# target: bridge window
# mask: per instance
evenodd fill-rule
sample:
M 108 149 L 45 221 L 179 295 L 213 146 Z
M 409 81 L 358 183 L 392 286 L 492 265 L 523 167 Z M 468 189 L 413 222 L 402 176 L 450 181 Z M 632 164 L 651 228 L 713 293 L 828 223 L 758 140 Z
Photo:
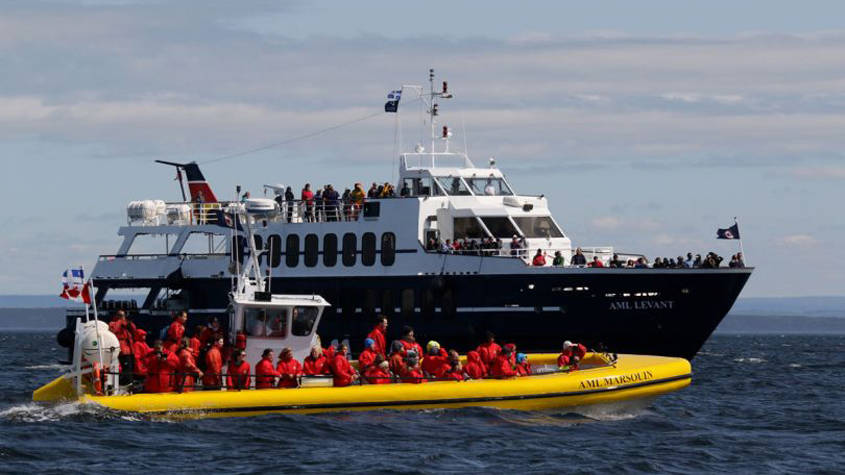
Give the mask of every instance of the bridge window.
M 526 217 L 515 217 L 513 218 L 519 228 L 523 231 L 523 235 L 528 238 L 544 238 L 548 237 L 555 238 L 561 238 L 565 236 L 549 216 L 528 216 Z
M 247 335 L 251 337 L 276 338 L 282 338 L 286 336 L 287 313 L 285 309 L 281 308 L 257 308 L 249 307 L 244 310 L 244 330 Z
M 493 236 L 503 238 L 510 238 L 514 235 L 519 234 L 518 230 L 514 226 L 508 217 L 503 216 L 501 217 L 480 217 L 484 224 Z
M 436 179 L 441 186 L 449 195 L 454 196 L 470 195 L 472 194 L 463 180 L 459 177 L 438 177 Z
M 281 237 L 277 234 L 273 234 L 267 237 L 267 243 L 270 253 L 269 252 L 270 260 L 270 266 L 275 268 L 279 266 L 281 261 Z
M 349 267 L 354 266 L 356 262 L 357 242 L 357 236 L 353 233 L 345 233 L 343 237 L 342 258 L 343 265 Z
M 308 336 L 313 332 L 315 321 L 316 323 L 318 312 L 318 308 L 314 307 L 294 307 L 292 311 L 292 323 L 291 325 L 292 335 L 297 336 Z M 306 247 L 308 238 L 306 236 Z
M 382 233 L 381 242 L 381 264 L 384 266 L 391 266 L 395 263 L 396 241 L 396 236 L 393 232 Z
M 492 177 L 486 178 L 471 178 L 467 179 L 468 184 L 475 195 L 484 196 L 513 195 L 513 193 L 502 178 Z
M 454 218 L 453 235 L 454 233 L 453 239 L 461 239 L 465 238 L 476 239 L 486 237 L 483 229 L 475 217 L 467 217 L 465 218 Z
M 372 266 L 375 262 L 376 238 L 374 233 L 368 232 L 363 234 L 362 239 L 362 256 L 361 260 L 363 265 L 368 266 Z
M 289 267 L 297 267 L 299 260 L 299 236 L 296 234 L 289 234 L 286 239 L 286 265 Z
M 337 254 L 338 244 L 337 235 L 330 233 L 323 236 L 323 264 L 327 267 L 332 267 L 336 265 L 337 261 Z
M 317 234 L 306 234 L 304 241 L 304 264 L 308 267 L 313 267 L 317 265 L 318 259 L 318 248 L 319 240 Z

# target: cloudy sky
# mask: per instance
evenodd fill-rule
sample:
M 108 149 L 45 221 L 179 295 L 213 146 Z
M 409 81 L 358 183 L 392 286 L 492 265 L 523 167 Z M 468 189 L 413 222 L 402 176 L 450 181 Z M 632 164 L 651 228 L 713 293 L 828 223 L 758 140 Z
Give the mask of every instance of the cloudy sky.
M 735 253 L 735 243 L 715 241 L 715 230 L 739 218 L 748 262 L 758 267 L 744 296 L 843 295 L 845 276 L 839 259 L 845 240 L 845 113 L 845 30 L 840 30 L 844 9 L 840 2 L 710 1 L 693 6 L 677 1 L 537 2 L 385 2 L 212 1 L 188 2 L 97 0 L 31 1 L 0 1 L 0 187 L 5 211 L 0 218 L 0 293 L 51 294 L 58 287 L 58 273 L 69 264 L 93 265 L 97 254 L 115 252 L 127 201 L 147 198 L 178 199 L 172 170 L 153 163 L 154 159 L 207 162 L 377 113 L 388 90 L 426 80 L 429 66 L 449 82 L 457 98 L 442 107 L 444 119 L 478 162 L 494 156 L 519 192 L 547 195 L 557 220 L 578 245 L 609 245 L 654 256 L 672 256 L 689 251 Z M 393 117 L 382 114 L 332 132 L 205 165 L 204 172 L 221 195 L 239 183 L 257 192 L 263 183 L 332 183 L 342 186 L 356 181 L 389 180 L 394 174 Z M 403 137 L 410 146 L 418 136 L 413 108 L 406 113 Z

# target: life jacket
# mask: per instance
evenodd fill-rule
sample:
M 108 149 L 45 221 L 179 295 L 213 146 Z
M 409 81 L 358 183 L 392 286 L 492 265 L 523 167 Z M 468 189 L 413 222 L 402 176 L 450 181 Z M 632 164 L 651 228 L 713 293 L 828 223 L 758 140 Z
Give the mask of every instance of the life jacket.
M 202 346 L 201 341 L 197 336 L 195 336 L 189 339 L 189 347 L 195 359 L 200 356 L 200 351 Z
M 383 356 L 386 356 L 386 343 L 385 336 L 381 329 L 379 325 L 378 325 L 368 334 L 367 338 L 373 339 L 374 343 L 371 348 L 374 352 Z
M 145 360 L 151 349 L 147 344 L 145 338 L 147 333 L 142 329 L 135 329 L 135 335 L 134 342 L 132 346 L 132 351 L 135 361 L 134 370 L 136 375 L 141 376 L 147 376 L 148 373 Z
M 240 365 L 233 361 L 229 364 L 227 370 L 228 375 L 227 378 L 227 386 L 229 390 L 240 389 L 249 389 L 250 385 L 250 380 L 249 376 L 250 372 L 250 367 L 248 362 L 245 359 Z
M 116 336 L 120 345 L 120 355 L 127 355 L 131 354 L 132 350 L 131 346 L 132 336 L 129 331 L 127 323 L 119 320 L 113 320 L 108 324 L 110 332 Z
M 256 365 L 255 369 L 256 379 L 256 383 L 255 385 L 256 389 L 263 389 L 272 388 L 275 382 L 275 377 L 280 376 L 269 359 L 263 358 Z
M 502 350 L 501 346 L 494 342 L 485 342 L 478 346 L 476 350 L 484 363 L 488 368 Z
M 405 369 L 406 365 L 404 361 L 403 354 L 398 352 L 395 352 L 390 355 L 389 360 L 390 371 L 395 375 L 401 375 Z
M 222 356 L 219 345 L 213 344 L 206 352 L 204 356 L 205 365 L 205 369 L 202 381 L 205 388 L 218 388 L 222 386 Z
M 174 372 L 178 369 L 180 362 L 179 358 L 174 354 L 165 350 L 163 359 L 153 350 L 147 355 L 145 363 L 148 373 L 145 383 L 145 390 L 148 392 L 171 392 L 174 390 L 175 378 Z
M 418 384 L 426 382 L 425 375 L 422 370 L 418 367 L 412 368 L 408 368 L 406 365 L 401 375 L 401 381 L 404 383 L 409 383 Z
M 512 366 L 509 358 L 503 354 L 499 354 L 496 358 L 493 363 L 490 367 L 490 375 L 494 377 L 506 377 L 515 376 L 516 373 Z
M 443 377 L 447 379 L 453 379 L 459 381 L 463 381 L 464 379 L 463 373 L 463 369 L 459 371 L 455 369 L 450 367 L 448 371 L 447 370 L 443 376 Z
M 566 353 L 562 353 L 558 356 L 557 363 L 558 367 L 561 368 L 568 367 L 570 362 L 570 358 L 568 354 Z
M 516 371 L 519 376 L 527 376 L 531 375 L 532 371 L 531 369 L 531 365 L 527 360 L 522 363 L 518 363 L 516 366 Z
M 302 365 L 294 358 L 292 357 L 286 360 L 279 360 L 276 369 L 280 377 L 278 387 L 283 388 L 290 388 L 298 386 L 298 377 L 303 374 Z
M 467 362 L 463 368 L 465 373 L 473 379 L 483 379 L 487 374 L 487 370 L 484 364 L 481 360 L 479 353 L 476 351 L 471 351 L 467 353 Z
M 365 371 L 366 369 L 374 364 L 377 353 L 371 349 L 367 348 L 359 355 L 358 360 L 358 367 L 359 371 Z
M 421 345 L 416 342 L 409 342 L 405 340 L 399 340 L 403 346 L 404 351 L 406 356 L 409 350 L 414 350 L 419 358 L 422 358 L 424 355 Z
M 196 379 L 200 371 L 196 365 L 192 350 L 189 348 L 181 348 L 178 355 L 180 363 L 178 368 L 177 383 L 177 387 L 183 392 L 192 392 L 196 383 Z
M 168 328 L 166 340 L 163 347 L 170 352 L 174 353 L 178 350 L 179 344 L 184 336 L 185 328 L 183 324 L 177 320 L 173 320 Z

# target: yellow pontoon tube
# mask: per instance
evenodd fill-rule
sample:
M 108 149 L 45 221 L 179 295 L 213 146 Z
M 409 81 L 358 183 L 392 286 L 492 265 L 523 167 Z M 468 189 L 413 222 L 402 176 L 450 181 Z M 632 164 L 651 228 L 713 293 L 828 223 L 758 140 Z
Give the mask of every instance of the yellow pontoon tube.
M 558 372 L 506 379 L 489 379 L 460 382 L 446 381 L 411 384 L 356 385 L 342 388 L 324 387 L 230 391 L 197 391 L 185 393 L 147 394 L 104 396 L 83 395 L 81 400 L 101 405 L 115 410 L 137 412 L 156 416 L 193 418 L 247 416 L 275 413 L 308 413 L 389 409 L 396 410 L 469 407 L 473 406 L 523 410 L 542 410 L 630 401 L 643 398 L 650 398 L 686 387 L 691 383 L 691 367 L 686 359 L 637 355 L 619 355 L 615 363 L 608 365 L 605 355 L 589 354 L 582 363 L 585 368 L 570 372 Z M 555 364 L 557 355 L 549 354 L 528 355 L 534 367 Z

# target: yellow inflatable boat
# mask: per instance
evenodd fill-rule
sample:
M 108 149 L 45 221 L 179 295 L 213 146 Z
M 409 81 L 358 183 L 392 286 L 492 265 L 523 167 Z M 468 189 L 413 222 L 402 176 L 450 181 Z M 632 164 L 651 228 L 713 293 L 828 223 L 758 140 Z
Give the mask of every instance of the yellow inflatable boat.
M 634 355 L 621 355 L 613 362 L 604 354 L 589 353 L 578 370 L 570 372 L 553 371 L 557 356 L 553 354 L 528 355 L 537 374 L 518 378 L 428 382 L 421 384 L 400 383 L 376 385 L 364 384 L 340 388 L 318 387 L 232 391 L 221 390 L 178 393 L 99 396 L 84 394 L 78 400 L 100 405 L 114 410 L 134 412 L 163 417 L 192 418 L 248 416 L 275 413 L 309 413 L 389 409 L 400 410 L 414 410 L 440 408 L 487 407 L 521 410 L 547 410 L 643 400 L 647 402 L 654 397 L 686 387 L 691 383 L 691 368 L 688 361 L 680 358 Z M 34 400 L 54 400 L 71 388 L 57 380 L 34 392 Z

